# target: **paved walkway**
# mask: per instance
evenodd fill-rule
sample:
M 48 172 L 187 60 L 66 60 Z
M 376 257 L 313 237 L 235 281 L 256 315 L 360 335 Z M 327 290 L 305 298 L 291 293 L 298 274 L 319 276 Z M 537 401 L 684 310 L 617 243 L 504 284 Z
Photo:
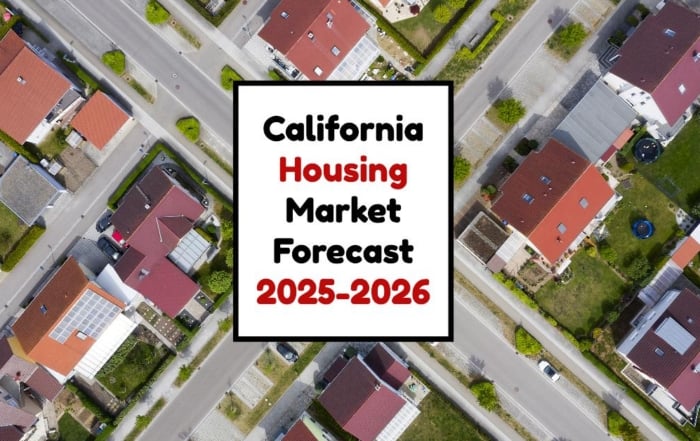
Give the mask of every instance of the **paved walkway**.
M 129 432 L 134 427 L 137 415 L 144 415 L 151 407 L 155 401 L 162 397 L 170 401 L 180 392 L 181 388 L 174 386 L 173 382 L 177 377 L 180 367 L 191 362 L 193 358 L 218 330 L 218 321 L 227 320 L 232 311 L 232 300 L 230 296 L 227 301 L 204 321 L 199 331 L 193 338 L 188 348 L 177 357 L 156 381 L 144 398 L 135 405 L 111 435 L 110 440 L 116 441 L 124 439 Z M 221 341 L 230 341 L 233 333 L 230 331 Z M 193 375 L 197 375 L 196 371 Z

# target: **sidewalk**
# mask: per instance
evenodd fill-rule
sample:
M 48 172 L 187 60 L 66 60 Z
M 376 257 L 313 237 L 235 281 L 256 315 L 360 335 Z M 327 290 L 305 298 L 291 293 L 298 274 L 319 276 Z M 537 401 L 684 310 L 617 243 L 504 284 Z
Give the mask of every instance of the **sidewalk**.
M 111 435 L 109 439 L 114 441 L 123 440 L 135 425 L 137 416 L 146 414 L 154 402 L 163 396 L 169 403 L 182 389 L 173 385 L 181 366 L 190 363 L 194 357 L 218 330 L 218 321 L 228 318 L 232 311 L 232 300 L 230 296 L 223 305 L 206 319 L 201 328 L 191 341 L 189 347 L 178 356 L 155 382 L 148 393 L 133 407 Z M 230 341 L 232 337 L 232 331 L 230 331 L 221 341 Z M 199 373 L 195 371 L 191 376 L 195 376 Z
M 416 368 L 422 375 L 465 412 L 480 426 L 497 439 L 505 441 L 518 440 L 524 439 L 495 414 L 487 411 L 480 407 L 472 393 L 457 380 L 443 367 L 434 359 L 429 356 L 417 343 L 401 343 L 400 347 L 407 355 L 409 364 Z

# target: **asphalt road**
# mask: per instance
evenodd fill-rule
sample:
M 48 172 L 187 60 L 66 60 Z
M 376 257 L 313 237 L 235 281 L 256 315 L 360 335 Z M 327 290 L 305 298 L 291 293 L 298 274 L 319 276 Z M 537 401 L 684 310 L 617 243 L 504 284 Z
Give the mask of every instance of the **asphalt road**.
M 120 49 L 125 52 L 127 59 L 132 59 L 158 80 L 159 84 L 180 102 L 207 127 L 232 148 L 233 142 L 233 114 L 232 97 L 210 78 L 180 54 L 161 37 L 159 33 L 148 24 L 143 16 L 138 14 L 131 8 L 119 2 L 97 2 L 89 0 L 65 0 L 66 5 L 75 9 L 98 28 Z
M 209 356 L 206 361 L 184 386 L 177 396 L 176 401 L 171 402 L 160 412 L 147 429 L 138 439 L 142 441 L 187 440 L 202 420 L 222 398 L 224 391 L 228 391 L 236 380 L 259 355 L 267 343 L 233 343 L 231 331 Z
M 603 431 L 599 422 L 592 421 L 590 416 L 577 407 L 560 389 L 561 384 L 553 382 L 538 369 L 534 362 L 516 354 L 514 349 L 502 336 L 481 322 L 479 317 L 464 307 L 460 302 L 455 302 L 455 337 L 454 345 L 463 353 L 477 358 L 479 366 L 483 366 L 483 373 L 506 393 L 538 423 L 541 431 L 547 433 L 547 439 L 582 439 L 580 434 L 586 434 L 585 440 L 609 440 L 607 432 Z

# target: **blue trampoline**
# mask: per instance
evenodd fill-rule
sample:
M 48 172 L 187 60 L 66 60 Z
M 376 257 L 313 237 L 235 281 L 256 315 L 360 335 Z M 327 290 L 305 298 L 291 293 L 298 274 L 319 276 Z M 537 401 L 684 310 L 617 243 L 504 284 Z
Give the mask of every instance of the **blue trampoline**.
M 646 239 L 652 236 L 655 230 L 654 226 L 649 220 L 645 219 L 639 219 L 634 222 L 632 226 L 632 232 L 634 236 L 640 239 Z
M 662 151 L 662 147 L 659 141 L 650 137 L 643 137 L 636 142 L 633 152 L 636 159 L 641 163 L 648 164 L 657 160 Z

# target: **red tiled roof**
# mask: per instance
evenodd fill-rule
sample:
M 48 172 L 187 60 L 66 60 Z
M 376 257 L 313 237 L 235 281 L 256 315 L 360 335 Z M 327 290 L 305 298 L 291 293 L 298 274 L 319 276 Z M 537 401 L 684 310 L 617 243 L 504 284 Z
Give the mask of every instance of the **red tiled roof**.
M 101 91 L 97 91 L 80 110 L 71 123 L 72 127 L 82 134 L 88 141 L 101 150 L 121 128 L 126 123 L 129 118 L 128 114 L 120 107 L 107 95 Z
M 375 374 L 396 390 L 398 390 L 411 375 L 409 370 L 388 351 L 382 343 L 377 343 L 364 359 L 365 363 L 370 367 Z
M 684 111 L 700 93 L 700 62 L 693 61 L 693 55 L 700 51 L 700 15 L 676 3 L 669 2 L 655 15 L 649 15 L 625 43 L 619 52 L 620 57 L 611 69 L 611 73 L 644 90 L 651 94 L 670 125 L 674 124 L 681 116 Z M 682 84 L 686 88 L 685 92 L 681 93 L 678 87 Z
M 329 383 L 333 381 L 335 378 L 342 370 L 347 364 L 347 360 L 342 356 L 338 356 L 336 359 L 326 371 L 323 376 L 323 379 Z
M 93 292 L 121 308 L 125 305 L 104 291 L 96 285 L 88 281 L 75 260 L 71 256 L 60 268 L 12 326 L 13 331 L 19 342 L 29 358 L 63 375 L 68 375 L 75 366 L 87 352 L 95 341 L 92 337 L 78 338 L 76 329 L 63 343 L 50 337 L 50 332 L 71 309 L 76 302 L 85 292 L 88 288 Z
M 272 12 L 270 19 L 258 35 L 284 55 L 310 80 L 325 80 L 334 70 L 368 30 L 369 25 L 347 0 L 309 0 L 302 2 L 295 0 L 282 0 Z M 316 67 L 321 69 L 320 75 L 315 72 Z M 332 52 L 337 48 L 337 56 Z
M 695 239 L 691 237 L 687 237 L 681 245 L 673 254 L 671 258 L 680 268 L 685 268 L 693 259 L 700 251 L 700 245 Z
M 0 427 L 0 440 L 7 441 L 20 441 L 24 435 L 21 431 L 14 426 L 10 425 Z
M 30 135 L 69 89 L 71 85 L 69 81 L 40 58 L 29 48 L 22 43 L 20 38 L 11 30 L 0 42 L 0 67 L 4 67 L 0 74 L 0 92 L 2 96 L 0 103 L 0 129 L 20 143 L 24 143 Z M 14 52 L 15 56 L 11 57 Z
M 585 159 L 552 138 L 540 151 L 531 153 L 508 179 L 502 187 L 492 209 L 500 218 L 529 238 L 547 260 L 552 263 L 559 259 L 563 253 L 615 193 L 592 165 Z
M 668 388 L 669 391 L 675 398 L 679 402 L 688 410 L 692 410 L 700 400 L 700 381 L 698 381 L 699 374 L 694 371 L 694 367 L 700 363 L 700 351 L 695 357 L 681 372 L 675 380 Z
M 112 222 L 117 230 L 127 239 L 130 247 L 114 267 L 123 281 L 152 301 L 168 316 L 174 317 L 181 312 L 185 305 L 199 290 L 199 286 L 171 262 L 167 259 L 167 255 L 176 247 L 180 239 L 193 227 L 193 223 L 205 211 L 200 203 L 171 182 L 159 167 L 154 167 L 142 180 L 129 191 L 112 218 Z M 145 209 L 144 194 L 149 196 L 150 208 Z
M 631 350 L 627 356 L 630 360 L 644 372 L 666 388 L 672 387 L 676 392 L 688 389 L 675 398 L 685 400 L 684 406 L 688 403 L 697 403 L 700 399 L 700 387 L 696 387 L 698 380 L 698 375 L 684 375 L 688 369 L 692 369 L 693 363 L 700 353 L 700 298 L 688 289 L 684 289 L 678 296 L 659 317 L 653 325 Z M 683 355 L 679 353 L 661 337 L 654 332 L 665 319 L 671 317 L 696 339 Z M 663 355 L 657 355 L 657 347 Z
M 361 441 L 373 441 L 398 413 L 405 403 L 404 399 L 388 388 L 384 386 L 381 382 L 361 360 L 354 357 L 319 397 L 319 401 L 335 420 L 348 432 L 356 437 Z
M 63 387 L 44 367 L 39 366 L 33 373 L 26 383 L 31 389 L 49 401 L 53 401 L 63 389 Z
M 284 441 L 318 441 L 316 437 L 313 434 L 306 426 L 302 420 L 297 420 L 297 421 L 282 439 Z

